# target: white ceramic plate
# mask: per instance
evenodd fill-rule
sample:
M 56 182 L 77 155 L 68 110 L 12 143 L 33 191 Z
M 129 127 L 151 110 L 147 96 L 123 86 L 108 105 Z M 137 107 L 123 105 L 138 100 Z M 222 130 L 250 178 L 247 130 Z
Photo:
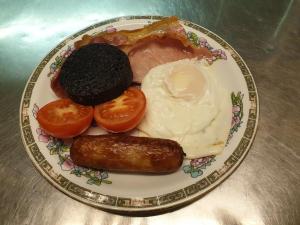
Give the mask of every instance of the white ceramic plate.
M 196 44 L 208 47 L 215 54 L 215 60 L 212 65 L 219 80 L 231 90 L 233 107 L 232 126 L 227 144 L 222 154 L 214 157 L 208 157 L 191 160 L 185 160 L 181 168 L 175 173 L 167 175 L 142 175 L 122 174 L 91 170 L 78 167 L 71 162 L 69 155 L 69 143 L 46 135 L 39 127 L 35 117 L 38 108 L 57 98 L 50 88 L 50 80 L 66 57 L 70 54 L 73 48 L 73 43 L 79 39 L 85 34 L 92 34 L 102 31 L 107 31 L 139 28 L 163 17 L 151 16 L 133 16 L 113 19 L 93 25 L 77 33 L 63 41 L 46 56 L 37 67 L 28 80 L 22 98 L 20 108 L 20 127 L 25 148 L 32 162 L 45 178 L 65 194 L 90 205 L 110 210 L 124 211 L 148 211 L 163 210 L 185 204 L 196 199 L 213 188 L 227 178 L 242 161 L 249 149 L 255 135 L 258 118 L 258 96 L 253 78 L 246 64 L 234 49 L 222 39 L 208 30 L 191 22 L 181 21 L 188 34 L 189 39 Z

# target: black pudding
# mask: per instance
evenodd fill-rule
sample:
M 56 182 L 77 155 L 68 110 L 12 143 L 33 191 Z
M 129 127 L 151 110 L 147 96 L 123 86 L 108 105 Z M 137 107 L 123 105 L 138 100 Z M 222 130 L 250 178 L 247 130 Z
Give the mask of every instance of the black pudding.
M 75 102 L 85 105 L 95 105 L 114 99 L 120 95 L 129 87 L 132 82 L 133 76 L 128 57 L 126 54 L 116 47 L 108 44 L 91 44 L 82 47 L 79 49 L 74 51 L 66 60 L 62 66 L 59 79 L 60 84 L 64 89 L 70 98 Z

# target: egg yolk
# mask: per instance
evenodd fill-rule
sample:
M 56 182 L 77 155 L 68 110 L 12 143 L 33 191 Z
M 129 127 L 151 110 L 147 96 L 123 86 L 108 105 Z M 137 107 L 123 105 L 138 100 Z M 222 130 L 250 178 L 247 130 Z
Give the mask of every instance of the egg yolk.
M 164 82 L 172 96 L 176 98 L 181 98 L 185 100 L 199 99 L 204 95 L 206 87 L 206 81 L 203 75 L 198 69 L 191 65 L 178 65 L 173 68 L 173 69 L 165 78 Z

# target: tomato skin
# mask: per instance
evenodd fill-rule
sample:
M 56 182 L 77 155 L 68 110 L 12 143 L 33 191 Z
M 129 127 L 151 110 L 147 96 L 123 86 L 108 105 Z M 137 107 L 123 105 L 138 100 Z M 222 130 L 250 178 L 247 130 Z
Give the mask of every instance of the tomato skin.
M 55 101 L 54 101 L 47 104 L 40 109 L 37 114 L 37 119 L 39 123 L 41 128 L 47 133 L 52 136 L 59 138 L 71 138 L 76 136 L 82 133 L 89 128 L 93 118 L 93 106 L 83 106 L 73 102 L 69 99 L 60 99 Z
M 116 133 L 125 132 L 129 131 L 133 129 L 140 123 L 143 118 L 145 114 L 146 108 L 146 100 L 145 96 L 142 91 L 136 88 L 131 87 L 125 91 L 122 95 L 115 99 L 111 101 L 95 106 L 94 114 L 94 118 L 98 126 L 99 126 L 110 132 Z

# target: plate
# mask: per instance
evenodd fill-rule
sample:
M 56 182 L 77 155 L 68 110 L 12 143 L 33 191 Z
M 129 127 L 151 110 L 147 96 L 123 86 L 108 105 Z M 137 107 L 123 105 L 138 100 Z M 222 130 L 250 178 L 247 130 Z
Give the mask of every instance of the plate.
M 31 75 L 24 90 L 20 106 L 20 127 L 25 148 L 31 160 L 40 173 L 52 184 L 61 191 L 71 197 L 90 205 L 104 209 L 125 212 L 167 210 L 194 201 L 215 187 L 228 177 L 241 162 L 246 155 L 253 141 L 257 127 L 259 107 L 256 87 L 252 76 L 246 64 L 236 51 L 220 37 L 208 30 L 196 24 L 186 21 L 180 21 L 187 32 L 187 36 L 194 44 L 206 47 L 212 52 L 214 56 L 212 65 L 218 77 L 231 92 L 232 106 L 232 124 L 226 146 L 223 152 L 219 155 L 190 160 L 185 160 L 181 168 L 175 173 L 164 175 L 151 175 L 121 174 L 104 171 L 99 171 L 78 167 L 70 160 L 69 149 L 70 142 L 57 139 L 47 135 L 40 129 L 36 119 L 36 113 L 40 107 L 57 98 L 50 88 L 50 81 L 62 64 L 65 58 L 69 56 L 74 48 L 73 44 L 85 34 L 93 34 L 104 31 L 109 32 L 125 29 L 136 29 L 152 22 L 164 18 L 157 16 L 131 16 L 113 19 L 98 23 L 88 27 L 69 37 L 56 46 L 40 63 Z

